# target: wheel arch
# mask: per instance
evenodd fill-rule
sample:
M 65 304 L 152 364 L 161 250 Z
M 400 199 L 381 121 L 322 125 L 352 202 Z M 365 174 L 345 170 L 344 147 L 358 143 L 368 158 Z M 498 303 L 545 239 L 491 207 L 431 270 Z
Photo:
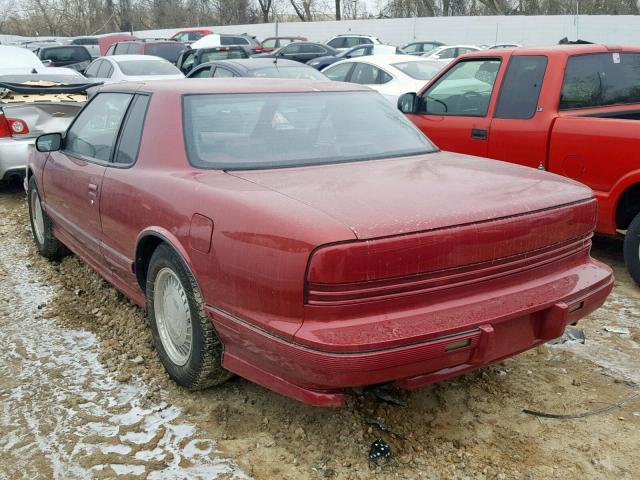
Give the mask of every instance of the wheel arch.
M 143 231 L 138 237 L 136 244 L 134 266 L 134 271 L 139 285 L 144 293 L 146 290 L 146 277 L 149 263 L 153 254 L 160 244 L 166 244 L 176 252 L 189 270 L 194 279 L 198 278 L 194 275 L 194 268 L 188 253 L 176 236 L 167 230 L 159 227 L 154 227 Z
M 640 212 L 640 178 L 636 182 L 626 187 L 619 196 L 616 206 L 615 215 L 616 228 L 619 230 L 626 230 L 631 222 Z

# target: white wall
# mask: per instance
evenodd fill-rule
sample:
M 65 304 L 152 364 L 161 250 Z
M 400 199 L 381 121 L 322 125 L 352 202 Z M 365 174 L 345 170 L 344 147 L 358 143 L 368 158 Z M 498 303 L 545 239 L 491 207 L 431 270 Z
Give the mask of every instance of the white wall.
M 295 22 L 278 24 L 278 34 L 283 35 L 298 35 L 305 36 L 313 41 L 323 41 L 335 34 L 352 32 L 378 36 L 385 43 L 397 45 L 416 39 L 435 40 L 451 44 L 489 44 L 505 42 L 514 42 L 528 46 L 555 45 L 563 36 L 573 40 L 579 38 L 599 43 L 622 45 L 640 44 L 640 16 L 568 16 L 495 16 L 461 17 L 437 17 L 394 19 L 382 19 L 310 22 Z M 260 39 L 276 34 L 276 24 L 252 24 L 246 25 L 208 27 L 218 33 L 248 33 L 256 36 Z M 179 29 L 134 32 L 139 37 L 169 37 Z

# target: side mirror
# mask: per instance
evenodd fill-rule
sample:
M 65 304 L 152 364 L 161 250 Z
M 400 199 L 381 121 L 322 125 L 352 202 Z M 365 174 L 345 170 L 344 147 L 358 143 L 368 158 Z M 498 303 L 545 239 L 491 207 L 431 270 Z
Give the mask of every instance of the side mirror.
M 49 134 L 45 134 L 37 137 L 35 144 L 37 151 L 42 152 L 51 152 L 60 150 L 62 146 L 62 134 L 58 133 L 51 133 Z
M 41 60 L 43 66 L 47 67 L 51 67 L 53 62 L 51 61 L 53 60 Z
M 411 113 L 415 113 L 416 111 L 417 96 L 416 93 L 410 92 L 411 93 L 406 93 L 402 95 L 398 98 L 397 107 L 401 112 L 406 114 Z

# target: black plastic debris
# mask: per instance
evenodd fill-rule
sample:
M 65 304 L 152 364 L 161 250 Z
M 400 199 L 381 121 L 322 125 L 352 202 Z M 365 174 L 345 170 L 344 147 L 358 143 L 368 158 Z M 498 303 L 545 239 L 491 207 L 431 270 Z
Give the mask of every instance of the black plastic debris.
M 399 406 L 405 407 L 408 405 L 405 401 L 398 397 L 398 391 L 390 385 L 379 385 L 371 389 L 371 393 L 378 399 L 387 403 Z
M 392 455 L 391 449 L 389 445 L 381 439 L 376 439 L 372 444 L 370 448 L 369 455 L 369 460 L 373 462 L 377 465 L 381 465 L 387 463 L 391 459 Z

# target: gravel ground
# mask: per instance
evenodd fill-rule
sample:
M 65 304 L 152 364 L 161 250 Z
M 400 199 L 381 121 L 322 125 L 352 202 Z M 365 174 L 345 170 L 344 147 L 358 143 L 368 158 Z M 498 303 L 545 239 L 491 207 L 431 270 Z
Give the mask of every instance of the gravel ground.
M 0 479 L 148 478 L 365 479 L 456 479 L 637 478 L 640 470 L 640 400 L 637 396 L 618 408 L 600 414 L 573 420 L 546 419 L 523 414 L 523 408 L 561 414 L 592 411 L 633 396 L 640 386 L 640 291 L 624 272 L 619 242 L 598 240 L 592 254 L 614 267 L 618 281 L 606 305 L 579 324 L 586 336 L 586 343 L 571 342 L 544 346 L 478 372 L 413 392 L 385 392 L 402 405 L 384 401 L 372 391 L 349 392 L 346 408 L 324 410 L 300 404 L 239 378 L 204 392 L 191 393 L 177 387 L 168 379 L 153 349 L 144 314 L 74 256 L 52 264 L 37 255 L 31 241 L 24 195 L 17 188 L 0 190 L 0 372 Z M 378 438 L 390 444 L 393 457 L 382 466 L 368 461 L 369 446 Z M 629 334 L 609 333 L 604 327 L 628 328 Z

